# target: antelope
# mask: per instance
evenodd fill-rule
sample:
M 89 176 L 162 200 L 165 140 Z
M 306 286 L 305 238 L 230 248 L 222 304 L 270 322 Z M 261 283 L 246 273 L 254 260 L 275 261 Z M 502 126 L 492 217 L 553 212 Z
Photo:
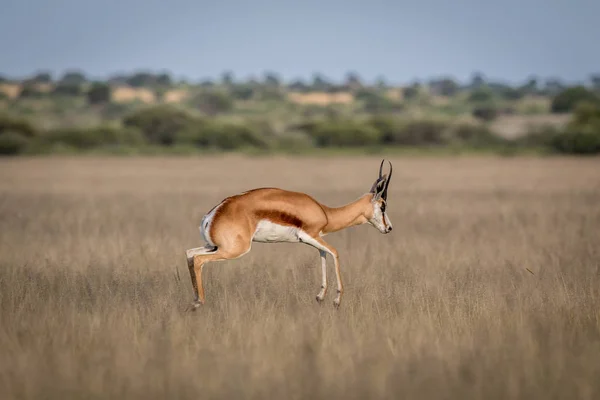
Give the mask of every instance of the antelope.
M 192 311 L 205 303 L 205 295 L 202 281 L 202 268 L 209 262 L 238 259 L 251 250 L 252 242 L 273 243 L 282 242 L 307 244 L 317 249 L 320 255 L 322 278 L 321 290 L 316 297 L 317 303 L 323 303 L 327 290 L 327 253 L 333 258 L 337 283 L 337 295 L 333 303 L 336 308 L 340 306 L 343 289 L 338 252 L 335 248 L 324 240 L 323 236 L 350 227 L 368 223 L 384 234 L 392 232 L 392 225 L 386 212 L 387 194 L 392 172 L 392 164 L 388 160 L 390 167 L 389 175 L 381 175 L 384 161 L 382 160 L 377 178 L 369 191 L 356 200 L 341 207 L 329 207 L 320 203 L 307 194 L 270 187 L 258 188 L 228 197 L 209 211 L 202 219 L 199 229 L 202 237 L 207 244 L 203 247 L 188 249 L 186 254 L 194 295 L 194 300 L 191 306 Z

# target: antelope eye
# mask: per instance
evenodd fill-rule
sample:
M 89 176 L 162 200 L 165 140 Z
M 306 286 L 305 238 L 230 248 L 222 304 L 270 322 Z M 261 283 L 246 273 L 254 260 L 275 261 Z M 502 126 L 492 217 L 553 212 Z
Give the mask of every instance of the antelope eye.
M 384 203 L 382 203 L 380 207 L 381 211 L 381 212 L 385 212 L 386 204 Z

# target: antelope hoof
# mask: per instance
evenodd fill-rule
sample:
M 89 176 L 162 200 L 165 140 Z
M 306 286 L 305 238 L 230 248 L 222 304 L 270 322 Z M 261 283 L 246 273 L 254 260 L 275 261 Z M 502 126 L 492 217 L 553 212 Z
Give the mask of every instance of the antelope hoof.
M 319 304 L 323 304 L 322 303 L 324 299 L 325 298 L 318 295 L 317 297 L 316 295 L 316 299 Z
M 188 308 L 188 311 L 193 312 L 197 310 L 201 305 L 202 307 L 202 303 L 198 301 L 194 301 L 193 304 L 192 302 Z
M 341 300 L 339 299 L 335 299 L 333 303 L 334 307 L 337 309 L 339 309 L 341 302 Z

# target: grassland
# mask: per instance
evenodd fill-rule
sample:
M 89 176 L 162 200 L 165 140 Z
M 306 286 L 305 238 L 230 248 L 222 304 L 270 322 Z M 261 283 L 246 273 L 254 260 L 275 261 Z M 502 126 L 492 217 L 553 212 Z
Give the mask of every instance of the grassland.
M 196 157 L 71 158 L 63 157 L 5 159 L 0 161 L 0 393 L 2 399 L 104 398 L 143 399 L 281 398 L 524 399 L 591 399 L 600 397 L 600 160 L 588 158 L 395 157 L 388 211 L 394 225 L 393 234 L 383 236 L 370 226 L 356 227 L 327 238 L 339 250 L 346 292 L 340 311 L 332 308 L 333 292 L 322 307 L 314 299 L 320 285 L 319 253 L 306 245 L 258 244 L 242 259 L 211 265 L 203 270 L 208 303 L 197 313 L 183 313 L 192 295 L 183 251 L 200 244 L 197 226 L 202 215 L 226 195 L 257 186 L 276 186 L 306 191 L 330 206 L 347 203 L 368 189 L 376 175 L 379 157 L 288 158 Z M 335 287 L 332 267 L 328 279 Z

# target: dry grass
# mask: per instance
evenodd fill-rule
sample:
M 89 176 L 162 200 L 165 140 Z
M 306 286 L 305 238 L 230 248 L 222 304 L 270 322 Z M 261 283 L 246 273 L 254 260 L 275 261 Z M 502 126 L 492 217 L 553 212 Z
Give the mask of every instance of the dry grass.
M 288 94 L 288 97 L 291 102 L 299 104 L 310 104 L 326 106 L 332 104 L 351 104 L 354 100 L 354 96 L 350 93 L 343 92 L 335 93 L 316 92 L 302 93 L 293 92 Z
M 600 162 L 596 159 L 396 159 L 388 207 L 395 230 L 386 236 L 364 225 L 326 237 L 340 252 L 346 292 L 340 311 L 331 306 L 335 289 L 332 267 L 328 276 L 333 289 L 321 308 L 314 299 L 320 286 L 318 251 L 306 246 L 287 244 L 256 244 L 251 252 L 239 260 L 216 264 L 204 269 L 208 303 L 198 313 L 182 313 L 192 295 L 183 251 L 200 243 L 196 227 L 201 216 L 226 195 L 256 186 L 279 186 L 308 191 L 327 204 L 344 204 L 369 188 L 375 176 L 379 158 L 302 159 L 217 157 L 201 159 L 142 158 L 138 159 L 60 158 L 2 160 L 0 166 L 0 398 L 141 398 L 271 398 L 534 399 L 591 399 L 600 397 Z
M 123 86 L 113 88 L 111 96 L 113 101 L 121 103 L 125 103 L 137 101 L 140 101 L 144 103 L 153 103 L 156 101 L 156 97 L 154 93 L 149 89 L 145 88 L 135 88 Z

